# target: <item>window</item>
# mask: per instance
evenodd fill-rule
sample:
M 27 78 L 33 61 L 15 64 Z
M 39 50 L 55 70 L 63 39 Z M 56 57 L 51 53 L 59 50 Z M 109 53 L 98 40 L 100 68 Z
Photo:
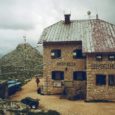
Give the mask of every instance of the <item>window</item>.
M 114 61 L 115 59 L 115 54 L 110 54 L 112 55 L 108 55 L 108 59 L 111 61 Z
M 62 71 L 53 71 L 52 74 L 52 79 L 55 80 L 64 80 L 64 72 Z
M 86 80 L 86 72 L 80 71 L 77 71 L 73 72 L 73 80 L 76 80 L 81 81 Z
M 115 86 L 115 75 L 108 75 L 108 82 L 110 83 L 107 83 L 111 86 Z
M 101 61 L 102 59 L 102 55 L 96 55 L 96 59 L 97 61 Z
M 99 75 L 96 75 L 96 85 L 106 85 L 106 75 L 101 74 L 97 74 Z
M 77 49 L 73 51 L 73 58 L 78 59 L 79 59 L 83 58 L 82 51 L 82 49 Z
M 60 49 L 56 49 L 51 51 L 51 56 L 53 59 L 58 58 L 62 57 L 61 56 L 61 50 Z

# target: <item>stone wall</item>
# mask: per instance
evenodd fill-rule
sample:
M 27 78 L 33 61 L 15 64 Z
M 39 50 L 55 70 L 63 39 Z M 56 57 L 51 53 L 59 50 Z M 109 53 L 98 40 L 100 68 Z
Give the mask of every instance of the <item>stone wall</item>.
M 107 55 L 108 54 L 104 55 L 104 57 L 102 61 L 96 61 L 95 56 L 95 54 L 87 54 L 87 55 L 86 59 L 73 59 L 73 50 L 82 48 L 82 45 L 79 43 L 71 43 L 51 44 L 46 44 L 45 42 L 44 49 L 43 62 L 45 66 L 44 65 L 43 71 L 43 75 L 45 78 L 44 86 L 43 88 L 44 94 L 58 94 L 62 93 L 64 87 L 62 85 L 68 82 L 68 86 L 69 84 L 70 88 L 74 88 L 76 91 L 77 92 L 80 88 L 84 93 L 84 95 L 87 91 L 86 98 L 87 101 L 94 100 L 110 100 L 115 99 L 115 86 L 109 86 L 108 83 L 108 75 L 111 74 L 115 74 L 115 61 L 109 61 Z M 87 75 L 87 81 L 81 82 L 73 80 L 73 72 L 76 71 L 86 71 Z M 106 75 L 106 85 L 104 85 L 100 86 L 96 85 L 96 74 L 102 74 Z M 51 72 L 54 71 L 63 71 L 64 73 L 64 80 L 52 80 L 52 77 Z M 54 49 L 61 49 L 61 58 L 59 59 L 52 59 L 51 56 L 51 50 Z M 71 64 L 65 65 L 61 65 L 58 63 L 74 63 L 72 66 Z M 87 85 L 87 90 L 86 88 Z
M 56 44 L 57 43 L 53 44 L 47 44 L 45 43 L 44 47 L 43 58 L 43 62 L 45 65 L 43 69 L 43 75 L 45 78 L 45 82 L 43 90 L 44 90 L 44 94 L 58 94 L 62 93 L 63 89 L 63 85 L 62 85 L 65 81 L 69 81 L 71 86 L 71 83 L 73 83 L 72 87 L 76 86 L 78 84 L 74 83 L 73 80 L 73 71 L 85 71 L 85 59 L 73 59 L 73 50 L 77 49 L 81 49 L 82 47 L 81 43 L 70 43 L 72 44 L 64 43 L 58 44 L 60 43 Z M 60 81 L 61 80 L 56 81 L 58 80 L 52 80 L 51 77 L 51 72 L 53 71 L 64 71 L 64 80 Z M 54 49 L 61 49 L 61 58 L 59 59 L 52 59 L 51 56 L 51 50 Z M 61 63 L 59 62 L 66 63 L 74 63 L 72 66 L 71 64 L 65 65 L 60 65 L 57 63 Z M 54 86 L 54 84 L 58 83 L 58 87 Z M 86 86 L 86 85 L 83 85 L 85 90 Z M 73 84 L 77 84 L 75 85 Z
M 111 74 L 115 74 L 115 61 L 112 61 L 108 60 L 108 59 L 107 55 L 105 55 L 102 61 L 96 61 L 95 56 L 94 54 L 91 54 L 87 55 L 86 64 L 87 62 L 87 101 L 94 100 L 114 100 L 115 98 L 115 86 L 109 86 L 108 83 L 108 75 Z M 102 74 L 106 75 L 106 85 L 104 85 L 100 86 L 96 85 L 96 74 Z

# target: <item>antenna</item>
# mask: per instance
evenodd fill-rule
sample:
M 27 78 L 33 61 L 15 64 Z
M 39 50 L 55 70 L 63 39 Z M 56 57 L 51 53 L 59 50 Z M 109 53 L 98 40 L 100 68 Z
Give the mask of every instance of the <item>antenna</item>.
M 99 17 L 97 13 L 96 15 L 96 19 L 99 19 Z
M 26 35 L 23 36 L 24 42 L 26 45 Z
M 97 7 L 95 5 L 96 15 L 96 19 L 99 19 L 99 13 Z

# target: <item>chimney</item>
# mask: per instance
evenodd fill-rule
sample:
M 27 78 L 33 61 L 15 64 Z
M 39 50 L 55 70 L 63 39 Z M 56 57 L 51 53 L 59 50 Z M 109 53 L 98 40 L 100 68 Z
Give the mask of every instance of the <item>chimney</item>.
M 68 14 L 63 15 L 65 16 L 65 24 L 70 24 L 71 23 L 70 18 L 70 16 L 72 15 Z

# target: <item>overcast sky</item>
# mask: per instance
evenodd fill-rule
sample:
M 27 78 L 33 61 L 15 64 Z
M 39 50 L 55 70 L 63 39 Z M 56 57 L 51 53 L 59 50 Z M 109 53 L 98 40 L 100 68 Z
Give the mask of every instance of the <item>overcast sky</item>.
M 28 42 L 34 46 L 36 46 L 42 32 L 44 28 L 58 21 L 63 20 L 63 16 L 64 12 L 71 12 L 71 19 L 86 19 L 88 18 L 87 13 L 87 11 L 91 10 L 91 17 L 94 18 L 96 17 L 94 16 L 98 13 L 100 19 L 102 19 L 114 24 L 115 24 L 115 0 L 0 0 L 0 54 L 3 53 L 5 54 L 6 53 L 14 49 L 19 43 L 23 43 L 23 36 L 25 35 L 27 38 L 27 42 Z

